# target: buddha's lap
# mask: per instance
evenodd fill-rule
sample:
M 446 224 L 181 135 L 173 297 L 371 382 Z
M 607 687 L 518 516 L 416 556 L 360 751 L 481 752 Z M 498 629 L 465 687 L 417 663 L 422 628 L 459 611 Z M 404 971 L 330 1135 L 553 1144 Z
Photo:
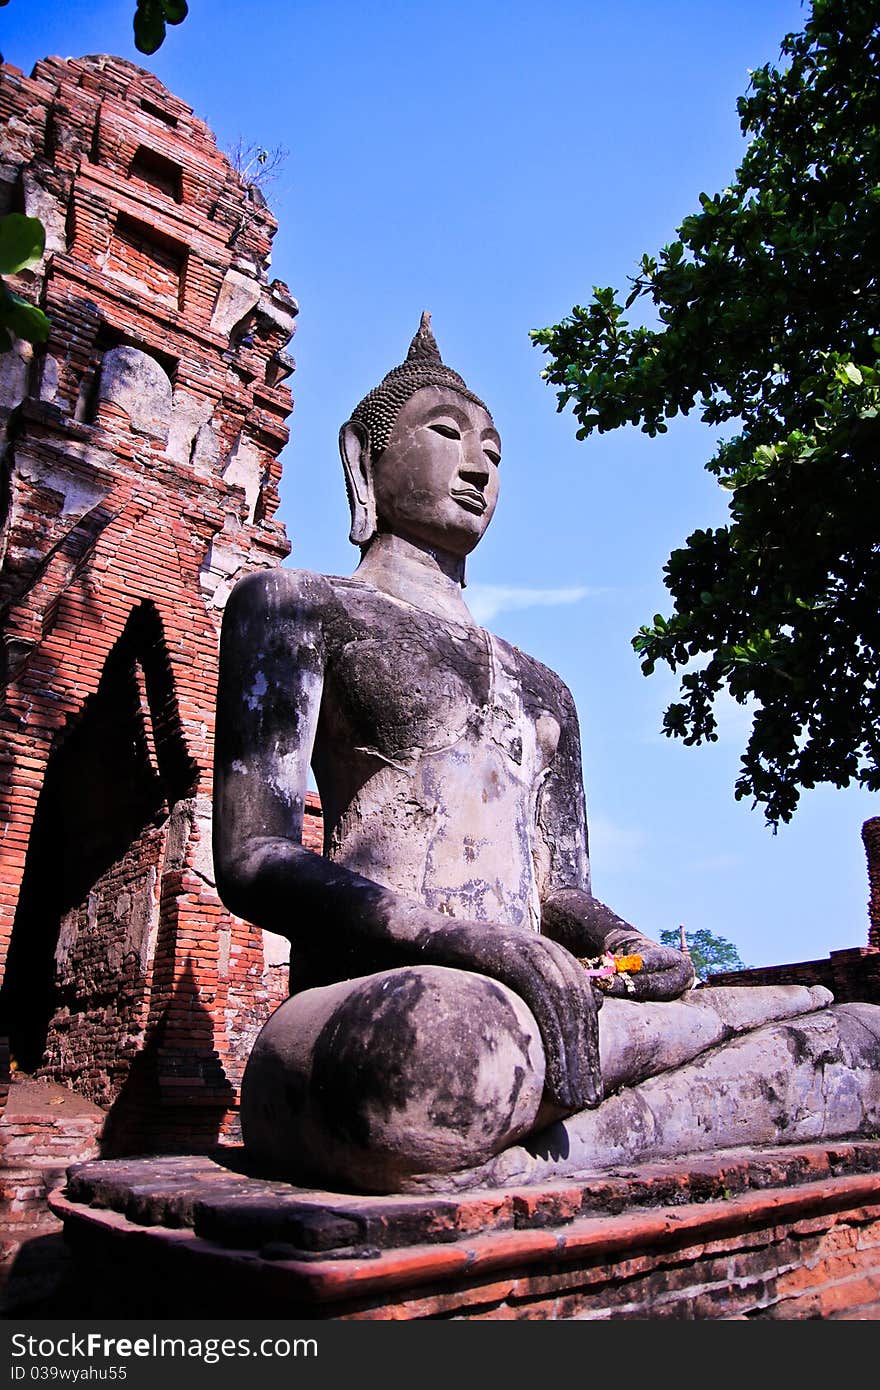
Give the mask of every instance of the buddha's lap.
M 436 966 L 411 966 L 295 994 L 273 1014 L 255 1043 L 242 1086 L 242 1128 L 247 1147 L 272 1162 L 294 1153 L 302 1167 L 358 1179 L 374 1184 L 388 1169 L 391 1186 L 401 1171 L 448 1170 L 481 1160 L 533 1129 L 541 1102 L 544 1078 L 544 1054 L 537 1025 L 527 1006 L 505 985 L 478 974 Z

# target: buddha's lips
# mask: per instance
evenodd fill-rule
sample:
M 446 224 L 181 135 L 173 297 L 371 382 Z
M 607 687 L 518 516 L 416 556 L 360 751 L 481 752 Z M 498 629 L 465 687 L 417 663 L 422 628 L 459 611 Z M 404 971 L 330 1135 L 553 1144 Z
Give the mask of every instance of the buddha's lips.
M 481 515 L 487 508 L 487 500 L 483 494 L 474 489 L 452 489 L 451 496 L 464 507 Z

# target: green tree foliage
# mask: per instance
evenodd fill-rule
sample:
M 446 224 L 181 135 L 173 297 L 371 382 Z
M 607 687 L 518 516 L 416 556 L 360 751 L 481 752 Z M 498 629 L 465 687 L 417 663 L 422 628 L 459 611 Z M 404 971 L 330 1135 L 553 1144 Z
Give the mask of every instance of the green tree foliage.
M 162 44 L 166 35 L 166 25 L 178 25 L 185 19 L 188 13 L 188 6 L 185 0 L 137 0 L 133 24 L 135 45 L 139 52 L 149 55 L 155 53 Z
M 755 712 L 734 795 L 762 804 L 771 827 L 790 820 L 802 790 L 821 782 L 880 789 L 880 516 L 878 327 L 880 318 L 880 7 L 877 0 L 815 0 L 805 29 L 782 40 L 782 62 L 756 70 L 738 109 L 749 145 L 731 186 L 707 197 L 655 258 L 646 254 L 623 307 L 611 288 L 594 288 L 593 299 L 560 324 L 531 334 L 551 358 L 544 376 L 558 388 L 559 410 L 572 403 L 580 438 L 633 423 L 651 436 L 665 432 L 667 419 L 696 408 L 712 427 L 732 422 L 738 433 L 721 444 L 706 466 L 730 494 L 730 524 L 695 532 L 669 559 L 664 572 L 675 610 L 643 627 L 632 641 L 646 675 L 661 661 L 673 669 L 691 666 L 663 719 L 663 731 L 692 745 L 717 738 L 714 701 L 723 689 Z M 660 325 L 630 327 L 624 315 L 639 299 L 652 302 Z
M 685 938 L 693 966 L 698 979 L 706 979 L 710 974 L 728 971 L 741 970 L 746 968 L 735 945 L 725 938 L 715 935 L 705 928 L 692 933 L 686 931 Z M 672 929 L 660 932 L 661 944 L 678 949 L 680 948 L 680 930 Z
M 37 264 L 42 257 L 45 246 L 45 232 L 40 220 L 13 213 L 0 218 L 0 352 L 9 351 L 15 338 L 34 343 L 45 342 L 49 332 L 49 320 L 41 310 L 9 289 L 2 277 L 16 274 Z

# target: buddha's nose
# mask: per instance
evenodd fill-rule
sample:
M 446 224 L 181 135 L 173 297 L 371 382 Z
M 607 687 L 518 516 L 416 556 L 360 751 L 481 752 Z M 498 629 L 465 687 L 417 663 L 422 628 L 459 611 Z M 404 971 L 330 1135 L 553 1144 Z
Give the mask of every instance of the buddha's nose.
M 479 440 L 465 448 L 464 457 L 460 471 L 462 477 L 482 489 L 487 486 L 490 474 L 488 462 Z

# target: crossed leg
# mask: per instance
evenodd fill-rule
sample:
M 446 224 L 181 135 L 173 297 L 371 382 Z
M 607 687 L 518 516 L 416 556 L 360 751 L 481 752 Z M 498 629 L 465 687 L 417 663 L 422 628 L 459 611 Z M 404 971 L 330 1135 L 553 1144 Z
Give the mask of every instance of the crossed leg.
M 297 1181 L 377 1192 L 396 1191 L 411 1174 L 448 1172 L 482 1163 L 536 1127 L 546 1067 L 537 1024 L 527 1006 L 506 987 L 481 975 L 435 966 L 402 967 L 302 993 L 287 1000 L 272 1016 L 257 1039 L 243 1080 L 241 1118 L 245 1148 L 265 1165 Z

